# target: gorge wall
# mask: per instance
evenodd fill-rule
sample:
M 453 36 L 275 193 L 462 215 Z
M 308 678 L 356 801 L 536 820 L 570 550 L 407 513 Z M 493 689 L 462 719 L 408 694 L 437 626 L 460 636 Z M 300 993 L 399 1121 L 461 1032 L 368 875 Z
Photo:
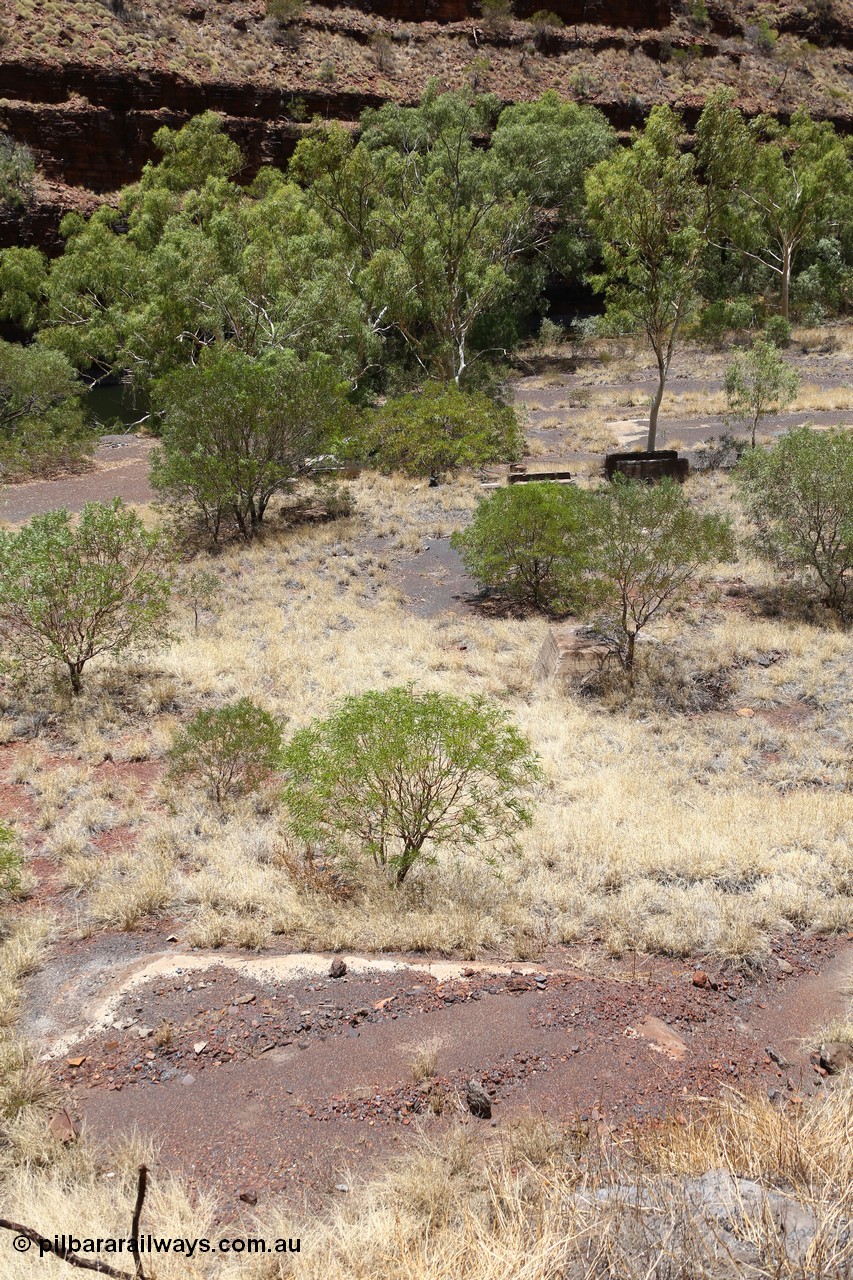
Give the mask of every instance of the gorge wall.
M 550 0 L 549 9 L 563 25 L 530 24 L 523 17 L 541 9 L 541 0 L 515 0 L 512 18 L 483 15 L 479 0 L 362 0 L 358 7 L 310 4 L 294 27 L 280 27 L 266 17 L 265 0 L 146 0 L 145 11 L 124 0 L 120 21 L 110 0 L 78 0 L 47 18 L 54 5 L 35 0 L 17 0 L 10 30 L 0 35 L 0 129 L 31 148 L 40 170 L 35 199 L 21 215 L 0 212 L 0 244 L 33 243 L 58 253 L 60 217 L 70 208 L 88 209 L 137 177 L 155 153 L 152 138 L 160 126 L 178 127 L 199 111 L 217 110 L 246 157 L 245 181 L 263 164 L 284 165 L 313 117 L 354 123 L 365 108 L 389 101 L 415 103 L 433 78 L 444 87 L 491 91 L 507 102 L 532 99 L 547 89 L 598 107 L 621 132 L 641 123 L 654 101 L 669 101 L 694 121 L 710 88 L 730 83 L 746 110 L 789 115 L 800 101 L 849 129 L 852 95 L 832 85 L 849 83 L 853 23 L 838 13 L 827 49 L 783 59 L 762 51 L 728 0 L 708 0 L 708 16 L 700 26 L 662 0 Z M 792 31 L 807 20 L 795 5 L 785 19 Z

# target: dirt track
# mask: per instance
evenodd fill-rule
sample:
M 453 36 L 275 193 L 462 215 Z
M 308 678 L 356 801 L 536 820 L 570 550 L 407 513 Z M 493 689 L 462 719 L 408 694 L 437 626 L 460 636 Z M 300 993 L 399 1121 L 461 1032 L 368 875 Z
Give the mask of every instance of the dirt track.
M 49 480 L 37 480 L 7 486 L 0 490 L 0 521 L 16 524 L 38 514 L 61 507 L 77 512 L 89 501 L 106 501 L 118 496 L 130 505 L 149 502 L 154 494 L 148 482 L 149 454 L 155 442 L 151 439 L 126 435 L 102 437 L 94 457 L 95 468 L 78 475 Z
M 366 1173 L 420 1128 L 437 1130 L 467 1114 L 462 1103 L 468 1078 L 481 1079 L 493 1095 L 495 1126 L 532 1107 L 564 1123 L 588 1124 L 591 1117 L 616 1126 L 661 1115 L 728 1087 L 763 1090 L 793 1106 L 826 1085 L 801 1043 L 804 1036 L 843 1008 L 842 989 L 853 959 L 852 943 L 791 936 L 758 978 L 711 973 L 708 984 L 695 986 L 696 965 L 662 960 L 616 966 L 588 952 L 583 970 L 579 953 L 560 949 L 539 965 L 445 963 L 408 958 L 349 958 L 350 972 L 336 981 L 328 976 L 329 957 L 181 952 L 178 944 L 129 957 L 120 939 L 61 947 L 35 980 L 29 1006 L 53 1011 L 37 1029 L 55 1045 L 50 1067 L 90 1133 L 106 1139 L 136 1127 L 156 1141 L 168 1166 L 181 1169 L 193 1185 L 218 1188 L 223 1217 L 234 1215 L 243 1191 L 317 1205 L 349 1180 L 349 1167 Z M 418 1084 L 411 1062 L 425 1044 L 437 1052 L 437 1075 Z

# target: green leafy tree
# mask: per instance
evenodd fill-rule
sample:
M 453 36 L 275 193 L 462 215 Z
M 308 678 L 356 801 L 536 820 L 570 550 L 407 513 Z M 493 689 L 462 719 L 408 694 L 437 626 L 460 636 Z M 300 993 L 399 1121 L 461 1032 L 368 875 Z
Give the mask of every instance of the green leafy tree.
M 81 407 L 82 387 L 71 364 L 58 352 L 0 341 L 0 474 L 24 474 L 72 462 L 91 449 L 93 442 L 92 430 L 86 425 Z
M 588 548 L 588 529 L 591 495 L 575 487 L 546 482 L 530 482 L 502 487 L 480 502 L 470 525 L 452 535 L 451 544 L 459 551 L 467 573 L 483 587 L 499 591 L 509 599 L 559 614 L 569 608 L 577 591 Z
M 201 518 L 212 541 L 218 542 L 224 521 L 231 520 L 244 540 L 259 534 L 270 500 L 296 477 L 310 471 L 311 459 L 327 450 L 345 407 L 338 374 L 327 359 L 317 356 L 303 362 L 292 351 L 271 351 L 258 361 L 228 346 L 206 350 L 197 366 L 177 370 L 158 383 L 154 403 L 163 421 L 162 446 L 152 454 L 151 480 L 154 488 L 179 510 L 189 505 Z
M 212 797 L 220 808 L 240 796 L 258 791 L 269 779 L 278 766 L 282 743 L 282 726 L 274 717 L 245 697 L 231 704 L 214 710 L 200 710 L 188 725 L 177 734 L 169 752 L 169 777 L 172 782 L 200 784 Z
M 341 246 L 352 264 L 349 271 L 375 325 L 384 327 L 402 341 L 406 353 L 429 378 L 459 382 L 477 355 L 508 340 L 507 313 L 511 312 L 517 273 L 530 241 L 529 201 L 492 181 L 487 152 L 475 146 L 474 134 L 492 124 L 495 102 L 429 91 L 420 107 L 400 109 L 397 105 L 363 114 L 361 138 L 357 143 L 338 125 L 301 142 L 291 167 L 339 233 Z
M 551 89 L 532 102 L 509 105 L 501 113 L 492 136 L 489 157 L 501 180 L 513 189 L 524 193 L 529 198 L 537 228 L 537 248 L 551 270 L 569 279 L 579 279 L 590 264 L 591 238 L 585 215 L 584 173 L 611 154 L 616 144 L 616 133 L 598 110 L 563 99 Z
M 528 740 L 510 722 L 506 713 L 480 698 L 467 699 L 435 692 L 417 693 L 406 687 L 347 697 L 329 717 L 297 732 L 282 754 L 282 765 L 286 776 L 285 797 L 296 837 L 354 862 L 367 855 L 401 886 L 414 864 L 434 861 L 441 847 L 460 849 L 509 835 L 531 820 L 522 791 L 540 776 L 537 759 Z
M 0 252 L 0 320 L 10 321 L 31 334 L 38 328 L 44 305 L 44 293 L 48 270 L 47 258 L 39 250 L 31 247 L 15 246 Z
M 117 208 L 102 207 L 88 221 L 75 214 L 63 220 L 66 250 L 52 265 L 46 287 L 46 318 L 39 341 L 60 348 L 78 368 L 121 374 L 143 390 L 172 370 L 197 364 L 204 349 L 225 344 L 256 358 L 271 350 L 295 350 L 303 360 L 318 351 L 333 354 L 344 376 L 353 377 L 375 361 L 380 338 L 366 329 L 361 302 L 350 288 L 330 232 L 300 189 L 275 170 L 265 170 L 249 191 L 233 182 L 231 174 L 243 162 L 217 116 L 206 112 L 179 131 L 159 130 L 156 137 L 164 158 L 147 167 L 139 184 L 123 191 Z
M 539 103 L 498 116 L 499 104 L 494 96 L 441 93 L 432 84 L 419 106 L 405 109 L 393 105 L 363 114 L 360 142 L 340 126 L 330 126 L 301 141 L 290 168 L 337 235 L 340 254 L 347 263 L 346 276 L 363 300 L 373 330 L 384 331 L 427 376 L 443 382 L 466 380 L 471 364 L 514 343 L 522 314 L 528 313 L 543 287 L 549 266 L 544 250 L 553 242 L 555 228 L 572 227 L 559 258 L 568 261 L 570 241 L 577 248 L 577 220 L 582 207 L 580 169 L 607 149 L 613 135 L 597 112 L 560 103 L 556 95 L 546 95 Z
M 853 436 L 848 430 L 816 431 L 805 426 L 788 432 L 770 450 L 753 449 L 744 456 L 735 473 L 747 512 L 756 528 L 758 547 L 768 559 L 820 582 L 824 603 L 845 623 L 853 617 L 851 582 L 853 570 Z
M 162 157 L 157 163 L 148 162 L 144 168 L 140 185 L 143 190 L 157 190 L 178 193 L 186 193 L 200 189 L 211 179 L 231 180 L 243 166 L 243 158 L 239 148 L 224 132 L 221 118 L 215 112 L 209 111 L 192 118 L 182 129 L 174 130 L 164 127 L 155 132 L 152 141 Z
M 742 357 L 736 357 L 726 371 L 724 384 L 728 405 L 728 415 L 732 420 L 745 422 L 750 426 L 751 446 L 755 448 L 757 430 L 762 417 L 779 412 L 793 401 L 798 391 L 799 377 L 797 371 L 786 363 L 775 345 L 760 336 L 754 341 L 750 351 Z
M 584 578 L 581 611 L 593 618 L 598 631 L 611 644 L 620 664 L 630 673 L 634 668 L 637 638 L 655 618 L 664 615 L 683 595 L 701 567 L 715 561 L 731 559 L 735 550 L 729 521 L 717 515 L 702 515 L 691 508 L 680 485 L 668 479 L 652 486 L 617 475 L 612 484 L 596 492 L 590 531 L 591 549 L 589 566 Z
M 35 517 L 17 533 L 0 532 L 0 638 L 14 662 L 27 672 L 57 662 L 67 667 L 73 695 L 81 693 L 83 667 L 99 654 L 122 656 L 162 644 L 169 636 L 163 625 L 168 610 L 171 586 L 161 535 L 146 530 L 137 516 L 117 499 L 110 504 L 87 503 L 75 524 L 65 508 Z
M 489 462 L 510 461 L 520 456 L 524 440 L 512 406 L 498 404 L 484 393 L 463 391 L 454 384 L 427 382 L 417 391 L 390 399 L 380 408 L 367 415 L 366 424 L 353 443 L 357 450 L 374 465 L 385 471 L 401 470 L 414 475 L 436 475 L 466 467 L 478 467 Z
M 789 318 L 792 275 L 799 255 L 825 237 L 830 237 L 848 221 L 853 183 L 850 162 L 851 141 L 840 136 L 829 121 L 813 121 L 804 107 L 797 110 L 787 126 L 767 115 L 748 122 L 733 104 L 731 92 L 721 91 L 710 97 L 697 126 L 697 150 L 706 180 L 706 191 L 712 194 L 713 229 L 721 244 L 733 246 L 745 258 L 759 264 L 778 283 L 780 315 Z
M 705 245 L 706 202 L 696 176 L 694 157 L 683 148 L 683 125 L 679 115 L 666 106 L 653 107 L 643 132 L 633 130 L 631 147 L 618 150 L 590 170 L 586 184 L 589 220 L 601 248 L 602 270 L 592 281 L 605 296 L 605 323 L 617 331 L 644 331 L 657 363 L 658 385 L 650 409 L 647 449 L 655 450 L 659 411 L 676 342 L 695 302 L 699 261 Z

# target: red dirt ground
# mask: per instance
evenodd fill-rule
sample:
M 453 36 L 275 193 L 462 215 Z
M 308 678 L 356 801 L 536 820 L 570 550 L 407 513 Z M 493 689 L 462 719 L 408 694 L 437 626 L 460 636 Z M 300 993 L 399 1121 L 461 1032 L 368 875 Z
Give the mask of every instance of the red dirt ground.
M 295 1207 L 306 1199 L 315 1207 L 349 1178 L 349 1167 L 367 1173 L 417 1129 L 438 1130 L 464 1114 L 465 1082 L 474 1075 L 493 1093 L 497 1127 L 524 1109 L 540 1110 L 559 1123 L 586 1123 L 592 1114 L 615 1126 L 659 1116 L 728 1087 L 767 1091 L 782 1105 L 797 1105 L 827 1083 L 800 1042 L 816 1025 L 841 1010 L 843 978 L 853 958 L 853 944 L 793 935 L 777 947 L 766 972 L 758 977 L 712 974 L 706 986 L 694 985 L 695 965 L 662 960 L 632 969 L 599 961 L 593 971 L 572 969 L 577 953 L 562 948 L 531 973 L 469 970 L 469 976 L 440 982 L 424 967 L 283 981 L 261 980 L 212 962 L 208 969 L 174 970 L 134 990 L 116 1007 L 111 1028 L 66 1048 L 54 1065 L 55 1076 L 90 1134 L 107 1140 L 135 1128 L 154 1139 L 167 1166 L 183 1171 L 192 1186 L 217 1189 L 223 1218 L 238 1211 L 237 1196 L 250 1189 L 262 1200 L 281 1195 Z M 425 1042 L 436 1046 L 439 1075 L 421 1085 L 412 1079 L 411 1060 Z

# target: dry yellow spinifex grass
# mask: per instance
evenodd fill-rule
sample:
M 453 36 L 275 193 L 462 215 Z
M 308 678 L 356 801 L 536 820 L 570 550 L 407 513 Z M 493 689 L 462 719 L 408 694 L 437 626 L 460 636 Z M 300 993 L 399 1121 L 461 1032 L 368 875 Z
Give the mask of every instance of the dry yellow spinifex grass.
M 853 1090 L 844 1086 L 802 1113 L 732 1096 L 709 1111 L 616 1141 L 557 1130 L 541 1117 L 522 1121 L 484 1154 L 459 1130 L 439 1147 L 424 1145 L 377 1184 L 363 1190 L 330 1221 L 310 1226 L 303 1235 L 302 1256 L 288 1266 L 260 1265 L 264 1280 L 296 1275 L 312 1280 L 457 1280 L 533 1280 L 674 1277 L 708 1280 L 738 1277 L 843 1280 L 853 1259 L 849 1223 L 853 1207 Z
M 184 641 L 137 669 L 95 668 L 87 700 L 61 721 L 69 747 L 91 763 L 46 772 L 36 753 L 27 760 L 41 827 L 69 885 L 80 891 L 81 922 L 132 928 L 147 915 L 167 910 L 187 914 L 195 944 L 264 947 L 277 932 L 307 946 L 454 950 L 466 955 L 500 945 L 520 957 L 535 955 L 548 943 L 598 935 L 612 954 L 636 947 L 678 955 L 707 950 L 732 963 L 760 963 L 771 931 L 795 926 L 834 930 L 853 924 L 850 875 L 853 810 L 847 745 L 851 723 L 850 636 L 803 623 L 734 612 L 712 580 L 677 617 L 658 627 L 648 650 L 653 671 L 630 701 L 617 689 L 601 701 L 533 680 L 534 663 L 548 623 L 481 616 L 419 618 L 404 606 L 387 568 L 395 546 L 423 545 L 465 521 L 478 492 L 470 482 L 431 489 L 402 480 L 367 477 L 356 484 L 357 516 L 272 537 L 253 548 L 234 548 L 209 562 L 224 584 L 215 614 L 204 615 L 197 636 L 186 621 Z M 546 771 L 535 797 L 535 823 L 515 845 L 442 860 L 396 891 L 370 870 L 345 900 L 298 872 L 299 854 L 288 841 L 285 816 L 274 793 L 243 803 L 223 819 L 202 798 L 160 790 L 161 810 L 142 819 L 143 807 L 125 790 L 104 794 L 92 763 L 108 746 L 115 759 L 160 760 L 178 722 L 195 709 L 247 695 L 297 728 L 345 695 L 405 683 L 497 699 L 532 738 Z M 707 510 L 732 507 L 728 480 L 713 476 L 694 482 L 694 499 Z M 728 701 L 702 715 L 676 714 L 719 677 L 729 684 Z M 136 836 L 110 855 L 92 844 L 93 831 L 124 825 Z M 720 579 L 738 575 L 748 587 L 766 585 L 767 569 L 748 560 L 718 570 Z M 498 859 L 498 874 L 485 863 L 485 853 Z M 769 667 L 753 661 L 770 653 Z

